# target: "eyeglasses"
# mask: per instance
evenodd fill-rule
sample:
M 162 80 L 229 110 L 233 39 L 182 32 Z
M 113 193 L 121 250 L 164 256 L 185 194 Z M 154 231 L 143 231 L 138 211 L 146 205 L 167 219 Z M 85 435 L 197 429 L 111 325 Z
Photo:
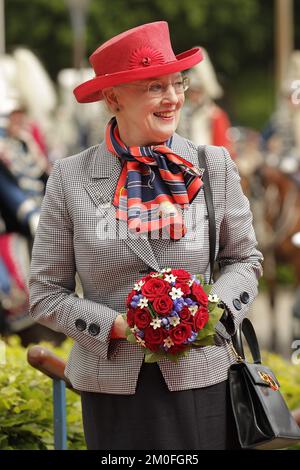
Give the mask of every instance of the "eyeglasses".
M 171 84 L 177 95 L 182 94 L 189 88 L 189 78 L 186 76 L 177 79 L 174 82 L 165 84 L 161 81 L 157 80 L 150 82 L 145 86 L 144 84 L 131 84 L 133 83 L 119 85 L 119 87 L 132 87 L 143 88 L 145 92 L 147 92 L 149 97 L 160 97 L 164 95 Z

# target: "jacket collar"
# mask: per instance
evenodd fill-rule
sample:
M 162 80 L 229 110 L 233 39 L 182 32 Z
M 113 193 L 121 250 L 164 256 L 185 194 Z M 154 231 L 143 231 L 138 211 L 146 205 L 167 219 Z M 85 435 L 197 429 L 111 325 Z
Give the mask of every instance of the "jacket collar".
M 92 165 L 92 178 L 110 178 L 113 172 L 120 170 L 121 172 L 121 165 L 120 161 L 117 156 L 112 154 L 107 148 L 105 141 L 103 141 L 98 147 L 98 148 L 94 155 L 94 159 Z
M 119 159 L 108 150 L 104 140 L 96 149 L 91 166 L 91 180 L 85 186 L 87 192 L 97 207 L 98 211 L 114 231 L 116 227 L 116 210 L 112 203 L 115 191 L 121 170 L 121 163 Z M 136 254 L 148 265 L 157 272 L 160 268 L 157 259 L 152 249 L 151 244 L 146 235 L 135 238 L 123 238 L 123 240 L 132 250 Z M 196 147 L 185 139 L 174 133 L 172 144 L 172 150 L 193 164 L 198 166 L 198 156 Z M 166 240 L 162 249 L 166 249 L 171 240 Z
M 120 161 L 117 156 L 113 155 L 107 148 L 105 141 L 103 141 L 98 147 L 94 155 L 92 166 L 92 178 L 110 178 L 113 172 L 117 171 L 121 171 L 121 165 Z M 198 159 L 197 148 L 190 142 L 185 139 L 179 135 L 175 133 L 172 140 L 172 150 L 177 154 L 184 158 L 193 164 L 197 166 L 198 164 Z

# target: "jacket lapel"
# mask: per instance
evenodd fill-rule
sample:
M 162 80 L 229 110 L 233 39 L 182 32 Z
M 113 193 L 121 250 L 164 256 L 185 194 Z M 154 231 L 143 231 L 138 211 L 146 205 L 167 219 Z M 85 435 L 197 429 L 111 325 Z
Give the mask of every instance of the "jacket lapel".
M 121 164 L 118 158 L 109 152 L 106 147 L 105 142 L 103 142 L 95 153 L 91 170 L 91 181 L 85 185 L 85 188 L 97 208 L 99 215 L 106 219 L 106 222 L 118 237 L 120 237 L 116 230 L 116 210 L 112 203 L 117 184 L 121 170 Z M 122 239 L 130 248 L 138 256 L 149 266 L 156 271 L 160 270 L 157 260 L 152 249 L 149 241 L 146 235 L 134 237 L 133 235 L 129 235 L 127 231 L 127 223 L 119 220 L 119 224 L 124 224 L 124 233 L 128 234 Z

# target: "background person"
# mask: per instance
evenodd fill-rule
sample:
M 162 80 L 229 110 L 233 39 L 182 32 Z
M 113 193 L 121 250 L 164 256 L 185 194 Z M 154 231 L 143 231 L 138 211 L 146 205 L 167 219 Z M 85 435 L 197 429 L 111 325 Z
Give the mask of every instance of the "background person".
M 189 139 L 198 145 L 209 145 L 224 146 L 227 150 L 231 151 L 231 145 L 228 131 L 231 125 L 228 114 L 220 106 L 216 104 L 216 100 L 220 99 L 223 95 L 223 89 L 219 83 L 211 61 L 207 52 L 204 48 L 201 48 L 204 59 L 203 63 L 197 65 L 189 71 L 188 75 L 190 80 L 189 88 L 186 94 L 186 101 L 181 114 L 178 130 L 181 135 Z

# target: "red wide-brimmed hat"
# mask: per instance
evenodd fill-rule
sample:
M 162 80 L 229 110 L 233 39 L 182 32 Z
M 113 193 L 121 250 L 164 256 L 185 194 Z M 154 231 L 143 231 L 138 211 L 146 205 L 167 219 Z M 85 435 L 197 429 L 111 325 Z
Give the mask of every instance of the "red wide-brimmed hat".
M 103 99 L 102 90 L 109 87 L 128 82 L 155 77 L 188 69 L 198 63 L 203 59 L 200 47 L 194 48 L 175 56 L 171 45 L 169 31 L 167 22 L 163 21 L 159 21 L 146 24 L 133 28 L 114 37 L 103 44 L 90 56 L 89 60 L 95 72 L 95 77 L 81 84 L 74 89 L 74 93 L 78 102 L 84 103 L 98 101 Z

